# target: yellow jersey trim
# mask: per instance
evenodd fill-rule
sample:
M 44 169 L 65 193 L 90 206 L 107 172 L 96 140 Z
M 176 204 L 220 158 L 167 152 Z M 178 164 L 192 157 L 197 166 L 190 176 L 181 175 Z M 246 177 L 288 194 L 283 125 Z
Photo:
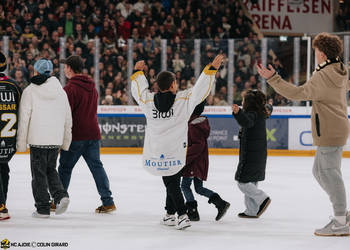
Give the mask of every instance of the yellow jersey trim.
M 204 69 L 203 72 L 207 75 L 212 75 L 216 74 L 217 70 L 210 70 L 211 65 L 207 65 Z

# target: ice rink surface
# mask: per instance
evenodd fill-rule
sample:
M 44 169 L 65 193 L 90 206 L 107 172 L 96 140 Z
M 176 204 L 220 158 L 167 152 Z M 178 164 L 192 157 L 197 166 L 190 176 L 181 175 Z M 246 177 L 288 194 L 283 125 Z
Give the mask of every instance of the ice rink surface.
M 102 155 L 102 160 L 110 179 L 111 187 L 117 208 L 114 214 L 94 214 L 95 208 L 101 204 L 93 179 L 84 161 L 80 160 L 74 169 L 69 190 L 71 203 L 66 214 L 58 216 L 53 215 L 48 219 L 37 219 L 30 217 L 35 208 L 31 188 L 31 179 L 29 161 L 29 155 L 15 155 L 10 164 L 11 169 L 8 204 L 11 220 L 0 222 L 0 241 L 6 238 L 11 242 L 67 242 L 69 247 L 55 247 L 55 249 L 73 249 L 77 250 L 94 249 L 111 249 L 115 250 L 134 249 L 173 250 L 171 249 L 192 250 L 221 249 L 252 250 L 275 249 L 288 250 L 309 249 L 321 250 L 350 249 L 350 237 L 317 237 L 313 235 L 314 229 L 324 226 L 329 220 L 332 210 L 327 196 L 314 180 L 311 172 L 313 161 L 313 157 L 268 157 L 266 180 L 259 185 L 272 199 L 271 205 L 259 219 L 239 219 L 236 214 L 244 210 L 243 196 L 234 181 L 234 175 L 238 160 L 238 156 L 211 156 L 208 180 L 205 185 L 219 193 L 223 198 L 231 203 L 230 209 L 224 218 L 218 222 L 214 220 L 217 210 L 213 205 L 208 203 L 205 197 L 196 196 L 199 204 L 200 222 L 192 222 L 192 227 L 184 231 L 180 231 L 159 224 L 164 212 L 165 189 L 160 177 L 152 176 L 141 168 L 141 155 Z M 348 193 L 347 198 L 350 205 L 350 159 L 344 158 L 342 162 L 343 175 Z M 30 249 L 30 248 L 12 248 L 11 249 Z M 53 249 L 51 247 L 37 249 Z

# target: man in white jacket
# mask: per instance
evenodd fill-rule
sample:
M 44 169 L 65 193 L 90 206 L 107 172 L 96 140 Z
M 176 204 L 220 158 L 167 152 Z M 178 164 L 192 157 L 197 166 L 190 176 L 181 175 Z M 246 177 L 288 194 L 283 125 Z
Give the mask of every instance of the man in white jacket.
M 56 214 L 60 214 L 66 211 L 69 203 L 68 193 L 64 189 L 57 172 L 56 165 L 59 149 L 68 150 L 71 142 L 72 135 L 71 131 L 72 127 L 72 120 L 71 111 L 67 96 L 58 79 L 51 75 L 53 68 L 51 60 L 41 59 L 34 64 L 34 76 L 31 80 L 31 84 L 24 90 L 20 104 L 19 113 L 19 122 L 17 140 L 17 151 L 25 152 L 29 143 L 30 148 L 30 154 L 32 178 L 32 188 L 35 204 L 37 210 L 33 213 L 33 217 L 46 218 L 50 217 L 50 193 L 53 198 L 56 205 Z
M 186 208 L 180 187 L 181 171 L 186 162 L 188 121 L 195 107 L 207 97 L 213 85 L 215 78 L 215 73 L 222 63 L 223 55 L 218 55 L 214 60 L 211 65 L 206 66 L 193 88 L 177 92 L 177 85 L 175 77 L 173 73 L 165 71 L 159 73 L 156 80 L 161 91 L 156 94 L 149 91 L 149 85 L 143 71 L 145 65 L 143 61 L 137 62 L 134 68 L 136 72 L 131 76 L 132 81 L 131 89 L 133 97 L 140 106 L 145 114 L 147 122 L 143 152 L 143 165 L 145 169 L 153 175 L 162 176 L 167 193 L 166 204 L 165 208 L 167 212 L 162 221 L 163 224 L 170 226 L 176 226 L 177 229 L 184 229 L 190 226 L 190 222 L 186 213 Z M 176 222 L 175 213 L 179 214 Z

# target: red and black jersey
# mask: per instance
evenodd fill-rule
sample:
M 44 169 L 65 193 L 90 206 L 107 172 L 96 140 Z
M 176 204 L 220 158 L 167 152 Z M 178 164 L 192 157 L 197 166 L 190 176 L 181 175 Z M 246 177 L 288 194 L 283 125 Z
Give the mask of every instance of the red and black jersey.
M 9 161 L 16 152 L 16 140 L 18 124 L 18 114 L 19 104 L 22 92 L 20 88 L 15 81 L 12 80 L 0 72 L 0 162 L 4 163 Z

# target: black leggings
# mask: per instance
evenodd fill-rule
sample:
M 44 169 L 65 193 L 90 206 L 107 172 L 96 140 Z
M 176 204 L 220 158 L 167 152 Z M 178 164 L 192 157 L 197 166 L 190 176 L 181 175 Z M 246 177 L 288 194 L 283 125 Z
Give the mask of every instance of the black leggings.
M 163 176 L 163 181 L 166 188 L 167 195 L 166 198 L 166 206 L 165 208 L 168 214 L 174 214 L 177 212 L 178 216 L 185 214 L 187 210 L 184 201 L 183 195 L 181 191 L 180 184 L 182 174 L 182 170 L 176 174 L 171 176 Z
M 2 204 L 6 204 L 8 188 L 9 178 L 9 172 L 10 172 L 8 163 L 0 163 L 0 205 Z

